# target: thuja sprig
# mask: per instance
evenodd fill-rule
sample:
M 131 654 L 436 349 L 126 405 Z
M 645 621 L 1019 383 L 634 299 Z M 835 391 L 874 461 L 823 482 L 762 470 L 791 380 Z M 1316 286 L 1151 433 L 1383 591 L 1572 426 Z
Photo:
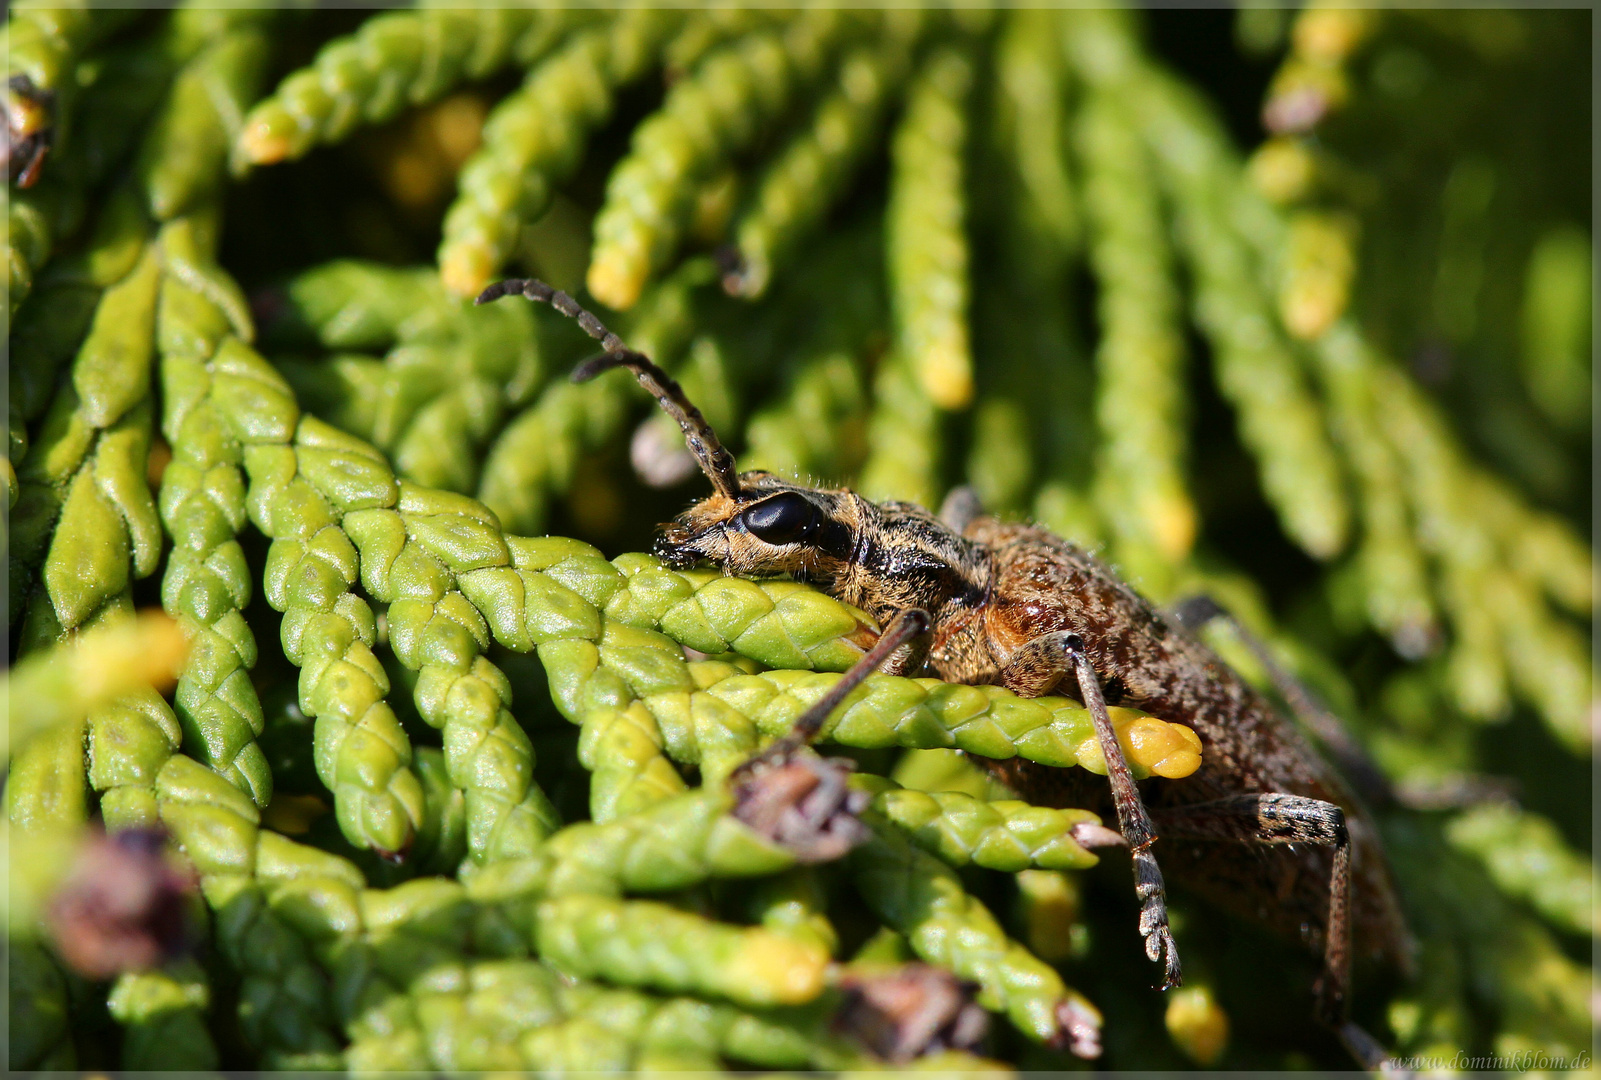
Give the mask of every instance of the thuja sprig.
M 1343 443 L 1357 481 L 1362 535 L 1356 554 L 1371 623 L 1390 638 L 1400 655 L 1417 658 L 1432 650 L 1438 635 L 1435 606 L 1429 587 L 1426 564 L 1404 488 L 1401 457 L 1383 436 L 1376 419 L 1383 406 L 1374 396 L 1372 380 L 1365 377 L 1361 341 L 1342 327 L 1324 336 L 1313 351 L 1319 375 L 1329 400 L 1333 430 Z M 1458 629 L 1477 636 L 1478 631 L 1464 625 Z M 1481 670 L 1492 673 L 1494 665 Z
M 552 825 L 551 811 L 532 781 L 532 752 L 526 736 L 506 709 L 510 691 L 502 675 L 477 653 L 488 641 L 479 616 L 453 589 L 453 572 L 482 564 L 486 543 L 491 562 L 507 558 L 492 515 L 469 499 L 399 483 L 380 454 L 371 447 L 311 418 L 299 418 L 293 396 L 278 374 L 247 348 L 223 348 L 215 362 L 235 391 L 226 418 L 243 444 L 250 480 L 248 503 L 253 520 L 275 542 L 269 552 L 265 591 L 269 602 L 285 612 L 285 653 L 302 668 L 300 705 L 317 722 L 317 772 L 335 793 L 340 824 L 351 843 L 397 855 L 408 850 L 425 815 L 423 789 L 409 767 L 410 741 L 383 697 L 388 680 L 371 651 L 377 629 L 373 612 L 352 589 L 359 575 L 369 595 L 389 603 L 390 640 L 402 662 L 422 673 L 415 690 L 422 717 L 444 730 L 451 781 L 466 791 L 469 848 L 478 860 L 523 852 Z
M 765 930 L 712 922 L 656 902 L 616 900 L 586 895 L 573 895 L 542 902 L 537 911 L 537 945 L 542 955 L 557 968 L 571 974 L 660 989 L 709 995 L 760 1008 L 811 1001 L 822 992 L 828 955 L 815 947 Z
M 264 1066 L 283 1068 L 332 1068 L 340 1065 L 342 1048 L 329 978 L 313 957 L 317 923 L 350 913 L 364 880 L 347 861 L 291 842 L 259 827 L 259 814 L 247 796 L 190 759 L 176 754 L 163 767 L 155 780 L 161 820 L 199 873 L 202 891 L 212 912 L 217 945 L 223 958 L 241 977 L 238 1006 L 242 1035 L 261 1054 Z
M 1061 31 L 1055 15 L 1041 10 L 1018 10 L 1000 29 L 996 52 L 997 111 L 1004 124 L 997 135 L 1007 143 L 1008 164 L 1015 169 L 1027 206 L 1022 215 L 1043 226 L 1050 242 L 1059 252 L 1071 252 L 1079 245 L 1082 228 L 1076 181 L 1070 169 L 1066 152 L 1068 107 L 1074 87 L 1068 71 Z
M 1391 851 L 1410 894 L 1427 900 L 1437 915 L 1421 925 L 1424 959 L 1436 961 L 1417 987 L 1391 1007 L 1404 1045 L 1440 1049 L 1473 1045 L 1472 1010 L 1489 1006 L 1497 1011 L 1495 1045 L 1506 1051 L 1544 1046 L 1575 1052 L 1583 1045 L 1589 1021 L 1584 1017 L 1588 971 L 1568 958 L 1538 919 L 1502 895 L 1492 880 L 1505 870 L 1482 863 L 1466 834 L 1445 844 L 1436 829 L 1414 825 L 1391 836 Z
M 82 827 L 89 820 L 84 749 L 85 720 L 79 717 L 57 725 L 32 739 L 10 763 L 5 793 L 6 816 L 11 826 L 23 832 L 68 832 Z
M 249 672 L 257 658 L 255 637 L 241 613 L 252 593 L 251 572 L 237 538 L 247 521 L 242 439 L 225 414 L 231 397 L 249 385 L 235 383 L 220 361 L 238 331 L 223 307 L 174 275 L 163 281 L 157 321 L 165 411 L 163 429 L 173 456 L 162 476 L 160 503 L 163 525 L 174 543 L 163 580 L 163 604 L 190 632 L 194 649 L 181 677 L 176 698 L 192 750 L 266 806 L 272 795 L 272 773 L 255 741 L 265 721 Z M 201 249 L 215 245 L 215 218 L 186 223 L 210 236 Z M 176 239 L 182 225 L 166 234 Z
M 246 1034 L 282 1063 L 315 1061 L 324 1041 L 305 1010 L 324 1000 L 334 977 L 347 995 L 341 1008 L 360 1046 L 375 1023 L 393 1022 L 394 993 L 431 969 L 479 949 L 518 948 L 508 931 L 564 971 L 596 970 L 628 984 L 689 988 L 754 1004 L 812 1000 L 823 990 L 824 952 L 764 931 L 723 925 L 656 904 L 607 898 L 620 889 L 654 891 L 714 876 L 762 874 L 789 864 L 790 857 L 727 816 L 728 795 L 720 790 L 698 792 L 644 815 L 606 826 L 581 825 L 556 835 L 536 856 L 500 863 L 473 876 L 466 887 L 444 880 L 419 880 L 388 890 L 366 890 L 351 864 L 260 829 L 253 805 L 222 780 L 179 755 L 163 765 L 156 785 L 163 820 L 198 869 L 208 901 L 217 909 L 217 930 L 226 957 L 245 971 Z
M 902 118 L 892 140 L 893 173 L 890 202 L 886 211 L 887 255 L 898 350 L 910 366 L 924 394 L 941 409 L 965 407 L 972 395 L 972 363 L 967 320 L 969 254 L 964 232 L 963 157 L 969 126 L 967 111 L 974 77 L 971 58 L 955 47 L 944 47 L 925 57 L 915 75 Z
M 857 47 L 842 58 L 835 77 L 837 86 L 821 100 L 807 125 L 783 148 L 756 181 L 749 203 L 732 227 L 740 268 L 724 281 L 725 288 L 742 296 L 759 297 L 768 289 L 776 263 L 786 258 L 798 241 L 815 228 L 848 183 L 879 128 L 893 87 L 903 76 L 924 20 L 919 14 L 910 12 L 885 20 L 879 41 Z
M 129 576 L 152 573 L 160 554 L 162 524 L 173 530 L 184 551 L 168 560 L 164 599 L 197 639 L 177 692 L 191 738 L 264 803 L 270 797 L 271 775 L 252 740 L 261 720 L 252 687 L 242 671 L 254 659 L 254 642 L 238 611 L 248 596 L 248 575 L 231 534 L 244 522 L 240 504 L 229 527 L 227 461 L 221 460 L 212 510 L 223 510 L 221 520 L 183 502 L 185 482 L 199 479 L 181 460 L 157 518 L 146 472 L 153 417 L 147 399 L 154 355 L 204 350 L 208 335 L 250 331 L 242 296 L 209 261 L 217 224 L 201 209 L 156 231 L 144 208 L 163 214 L 192 203 L 223 163 L 226 102 L 249 94 L 262 44 L 259 13 L 220 22 L 197 16 L 174 21 L 174 37 L 202 23 L 222 32 L 181 69 L 177 83 L 146 141 L 146 160 L 161 164 L 143 171 L 139 185 L 122 187 L 103 211 L 97 237 L 78 270 L 88 285 L 104 287 L 59 399 L 41 456 L 23 470 L 35 499 L 25 507 L 23 569 L 53 528 L 26 632 L 44 641 L 126 608 Z M 173 324 L 197 318 L 204 304 L 213 318 L 200 327 Z M 227 454 L 207 429 L 207 453 Z M 198 99 L 190 90 L 202 82 L 214 89 Z
M 1088 93 L 1076 120 L 1075 140 L 1081 164 L 1090 261 L 1098 281 L 1101 334 L 1096 353 L 1098 441 L 1096 483 L 1097 501 L 1116 538 L 1118 557 L 1145 578 L 1157 567 L 1186 558 L 1196 531 L 1196 514 L 1185 485 L 1182 439 L 1185 428 L 1184 348 L 1160 198 L 1147 155 L 1126 109 L 1113 94 L 1096 88 Z
M 1521 694 L 1536 704 L 1556 732 L 1576 745 L 1589 742 L 1582 716 L 1588 691 L 1576 634 L 1545 608 L 1540 586 L 1518 575 L 1491 569 L 1488 559 L 1497 546 L 1480 513 L 1467 511 L 1476 471 L 1466 463 L 1435 412 L 1414 385 L 1374 357 L 1355 329 L 1338 323 L 1322 336 L 1318 346 L 1352 437 L 1382 439 L 1380 445 L 1349 451 L 1368 489 L 1364 494 L 1371 546 L 1363 554 L 1370 589 L 1402 588 L 1397 597 L 1370 593 L 1369 608 L 1379 625 L 1395 634 L 1403 653 L 1417 654 L 1431 647 L 1430 600 L 1419 588 L 1417 561 L 1408 549 L 1414 542 L 1434 559 L 1440 603 L 1450 617 L 1452 694 L 1469 716 L 1496 716 L 1506 710 L 1508 674 L 1519 677 Z M 1235 256 L 1270 263 L 1284 230 L 1267 204 L 1245 187 L 1213 124 L 1202 121 L 1194 104 L 1164 79 L 1144 81 L 1139 95 L 1151 123 L 1166 134 L 1150 143 L 1176 170 L 1182 165 L 1212 173 L 1217 208 L 1214 235 L 1232 227 L 1246 248 Z M 1413 539 L 1409 541 L 1393 520 L 1401 515 L 1396 489 L 1404 494 Z M 1181 156 L 1174 150 L 1186 129 L 1197 152 Z M 1366 396 L 1366 421 L 1351 400 L 1358 391 Z M 1503 609 L 1508 616 L 1491 625 L 1490 611 Z M 1396 467 L 1384 467 L 1388 454 Z
M 911 948 L 925 961 L 946 967 L 981 984 L 980 1003 L 1005 1013 L 1018 1029 L 1036 1041 L 1070 1048 L 1085 1057 L 1099 1054 L 1100 1013 L 1087 1000 L 1064 984 L 1057 972 L 1008 937 L 985 906 L 965 890 L 955 872 L 935 857 L 920 850 L 890 827 L 879 827 L 872 840 L 850 856 L 851 869 L 861 897 L 891 928 L 904 935 Z
M 407 553 L 398 579 L 389 564 L 362 566 L 343 519 L 354 514 L 367 523 L 366 543 L 385 546 L 385 523 L 401 521 L 393 506 L 415 513 L 424 536 L 448 536 L 449 524 L 428 530 L 428 493 L 407 498 L 380 454 L 370 447 L 299 413 L 292 393 L 278 374 L 237 338 L 227 338 L 212 355 L 208 371 L 222 426 L 241 445 L 251 484 L 243 496 L 254 522 L 275 542 L 269 551 L 265 593 L 269 602 L 285 612 L 285 652 L 301 669 L 300 705 L 317 720 L 315 765 L 332 791 L 342 830 L 353 844 L 392 854 L 407 852 L 427 814 L 423 787 L 409 767 L 411 742 L 383 698 L 388 680 L 371 651 L 377 631 L 374 613 L 352 589 L 362 568 L 369 593 L 384 600 L 427 601 L 427 612 L 401 602 L 394 627 L 402 659 L 426 670 L 417 691 L 423 716 L 446 729 L 450 771 L 468 793 L 470 846 L 477 858 L 527 850 L 528 838 L 549 831 L 550 811 L 531 779 L 531 754 L 526 737 L 504 709 L 505 679 L 451 631 L 450 612 L 436 622 L 432 605 L 450 606 L 449 574 L 423 544 L 406 553 L 406 528 L 390 560 Z M 457 602 L 455 632 L 470 635 Z M 522 824 L 506 829 L 507 815 Z M 467 607 L 466 624 L 477 618 Z
M 333 792 L 340 823 L 351 843 L 397 855 L 408 850 L 423 814 L 423 789 L 409 768 L 410 742 L 384 698 L 389 682 L 371 651 L 377 630 L 373 610 L 353 590 L 358 573 L 355 548 L 339 524 L 343 511 L 394 502 L 396 485 L 380 455 L 310 418 L 303 419 L 283 378 L 242 342 L 230 338 L 213 359 L 213 377 L 230 392 L 223 414 L 243 446 L 249 481 L 247 504 L 252 521 L 271 539 L 263 590 L 268 602 L 286 614 L 282 635 L 286 656 L 301 669 L 300 707 L 317 720 L 317 773 Z
M 1408 447 L 1405 480 L 1431 554 L 1436 558 L 1445 585 L 1443 598 L 1460 638 L 1451 660 L 1453 673 L 1484 696 L 1467 698 L 1468 689 L 1457 691 L 1465 712 L 1488 719 L 1505 711 L 1504 687 L 1492 680 L 1497 669 L 1507 672 L 1523 698 L 1535 706 L 1554 733 L 1573 749 L 1587 749 L 1594 740 L 1589 719 L 1591 677 L 1582 639 L 1576 630 L 1550 610 L 1538 581 L 1531 581 L 1494 563 L 1497 542 L 1472 505 L 1476 469 L 1463 459 L 1435 409 L 1405 377 L 1386 364 L 1375 362 L 1369 371 L 1386 405 L 1380 416 L 1391 445 Z M 1496 657 L 1490 682 L 1480 681 L 1471 664 L 1484 656 Z
M 1125 22 L 1102 13 L 1073 13 L 1064 16 L 1069 54 L 1085 82 L 1125 96 L 1136 115 L 1173 204 L 1180 254 L 1195 280 L 1193 304 L 1195 320 L 1213 345 L 1219 388 L 1238 411 L 1242 439 L 1258 461 L 1264 492 L 1290 536 L 1314 556 L 1329 557 L 1345 546 L 1349 523 L 1338 460 L 1328 439 L 1319 403 L 1312 397 L 1297 360 L 1276 327 L 1271 303 L 1264 297 L 1251 243 L 1235 228 L 1239 173 L 1213 120 L 1170 79 L 1143 62 Z
M 917 846 L 936 855 L 951 866 L 975 865 L 1008 873 L 1028 869 L 1081 869 L 1094 864 L 1097 858 L 1075 839 L 1075 826 L 1100 824 L 1099 817 L 1085 810 L 1037 808 L 1017 800 L 986 800 L 958 792 L 923 792 L 886 785 L 874 795 L 873 809 L 905 832 Z M 864 785 L 878 786 L 874 777 L 862 777 Z
M 1504 894 L 1525 899 L 1539 912 L 1562 929 L 1592 937 L 1598 928 L 1592 901 L 1596 890 L 1596 871 L 1591 861 L 1569 847 L 1551 820 L 1508 804 L 1488 803 L 1467 810 L 1449 822 L 1444 833 L 1451 844 L 1481 860 Z
M 1056 12 L 1019 12 L 999 29 L 992 86 L 994 122 L 983 167 L 975 175 L 973 235 L 987 239 L 990 270 L 976 280 L 974 314 L 980 396 L 967 463 L 967 479 L 987 505 L 1002 515 L 1024 511 L 1076 544 L 1091 545 L 1104 533 L 1097 509 L 1085 488 L 1101 441 L 1093 411 L 1097 398 L 1094 369 L 1073 306 L 1059 301 L 1073 289 L 1085 233 L 1084 182 L 1071 154 L 1072 104 L 1085 93 L 1069 68 Z M 1036 356 L 1055 357 L 1051 379 L 1039 379 Z
M 448 774 L 465 795 L 469 853 L 480 862 L 526 853 L 555 826 L 555 813 L 532 780 L 533 750 L 527 736 L 510 712 L 510 686 L 502 672 L 480 654 L 489 645 L 489 628 L 466 596 L 452 588 L 452 573 L 508 557 L 492 514 L 468 498 L 401 484 L 394 509 L 367 507 L 346 515 L 343 526 L 354 541 L 361 560 L 363 585 L 374 598 L 388 603 L 389 640 L 398 660 L 420 674 L 413 695 L 422 719 L 442 730 Z
M 815 1008 L 763 1013 L 689 997 L 669 997 L 567 978 L 540 961 L 518 960 L 472 960 L 444 979 L 423 974 L 402 992 L 399 988 L 349 1025 L 352 1041 L 345 1058 L 352 1069 L 568 1069 L 573 1070 L 691 1068 L 706 1072 L 718 1072 L 726 1060 L 783 1069 L 862 1063 L 862 1054 L 826 1032 L 826 1010 Z
M 647 72 L 659 43 L 678 21 L 665 12 L 636 11 L 620 15 L 610 26 L 577 30 L 562 46 L 532 69 L 522 87 L 496 106 L 485 123 L 482 148 L 464 164 L 458 183 L 461 193 L 446 215 L 438 260 L 445 287 L 459 296 L 474 296 L 484 288 L 516 246 L 522 225 L 537 219 L 549 206 L 556 188 L 577 166 L 590 134 L 610 115 L 618 90 Z
M 269 12 L 241 13 L 226 21 L 212 17 L 211 35 L 196 46 L 197 52 L 177 73 L 164 105 L 157 113 L 139 162 L 140 180 L 154 219 L 164 221 L 214 200 L 225 178 L 223 164 L 239 131 L 243 110 L 254 97 L 265 70 L 269 45 L 266 30 L 275 13 Z M 190 20 L 195 31 L 205 28 L 204 15 L 197 12 Z
M 1453 694 L 1468 715 L 1495 716 L 1505 711 L 1508 673 L 1521 678 L 1520 690 L 1565 740 L 1588 742 L 1579 720 L 1588 691 L 1574 632 L 1546 610 L 1539 587 L 1511 574 L 1489 570 L 1486 560 L 1496 546 L 1479 514 L 1465 511 L 1474 473 L 1417 387 L 1370 356 L 1358 332 L 1336 323 L 1319 342 L 1349 435 L 1387 441 L 1399 470 L 1384 468 L 1382 446 L 1350 451 L 1369 490 L 1364 496 L 1372 546 L 1364 553 L 1370 588 L 1402 586 L 1399 598 L 1372 595 L 1368 606 L 1408 654 L 1430 647 L 1429 598 L 1418 588 L 1417 562 L 1397 525 L 1396 485 L 1404 492 L 1414 538 L 1436 562 L 1440 597 L 1455 639 L 1451 661 Z M 1181 237 L 1189 235 L 1203 287 L 1208 265 L 1229 272 L 1240 300 L 1253 290 L 1259 298 L 1268 275 L 1261 272 L 1253 284 L 1245 271 L 1253 259 L 1269 267 L 1284 234 L 1283 225 L 1259 195 L 1247 189 L 1216 128 L 1171 80 L 1154 75 L 1131 85 L 1153 135 L 1149 143 L 1177 184 L 1192 184 L 1193 215 L 1186 211 L 1186 199 L 1178 196 Z M 1366 427 L 1351 429 L 1363 416 L 1352 404 L 1352 387 L 1368 395 Z M 1487 613 L 1500 608 L 1510 615 L 1491 626 Z M 1271 462 L 1264 457 L 1266 486 L 1272 497 Z M 1298 439 L 1319 428 L 1308 422 Z
M 485 78 L 507 64 L 533 64 L 583 17 L 560 10 L 439 8 L 385 13 L 365 21 L 356 33 L 325 44 L 310 65 L 286 76 L 272 95 L 252 108 L 237 136 L 236 169 L 300 158 L 318 144 L 340 141 L 359 125 L 379 123 L 398 114 L 402 109 L 436 100 L 460 82 Z
M 608 182 L 606 201 L 595 220 L 595 245 L 587 278 L 589 289 L 598 300 L 616 309 L 628 309 L 637 302 L 650 278 L 667 265 L 687 230 L 700 184 L 716 174 L 786 110 L 794 98 L 815 80 L 848 30 L 846 17 L 819 9 L 801 14 L 786 27 L 756 30 L 706 54 L 670 91 L 660 111 L 647 118 L 635 131 L 629 155 L 614 169 Z
M 542 372 L 534 320 L 529 309 L 508 304 L 469 313 L 428 270 L 399 270 L 370 263 L 342 259 L 301 273 L 287 285 L 288 305 L 269 334 L 291 346 L 307 333 L 328 349 L 388 350 L 382 359 L 344 353 L 313 360 L 281 360 L 277 365 L 294 386 L 304 406 L 348 432 L 369 440 L 390 457 L 399 476 L 422 485 L 466 493 L 475 489 L 483 451 L 509 411 L 526 403 L 539 388 Z
M 161 546 L 160 523 L 144 472 L 153 419 L 148 399 L 156 298 L 160 277 L 159 254 L 132 197 L 127 195 L 115 206 L 83 265 L 89 283 L 105 288 L 71 364 L 70 378 L 57 393 L 34 444 L 18 466 L 19 498 L 13 512 L 11 618 L 26 601 L 31 609 L 22 637 L 36 644 L 52 641 L 102 615 L 127 610 L 126 590 L 132 577 L 150 575 L 158 565 Z
M 862 1054 L 826 1032 L 826 1010 L 815 1008 L 756 1011 L 684 997 L 665 997 L 582 982 L 563 995 L 569 1014 L 565 1021 L 530 1035 L 522 1044 L 527 1060 L 556 1062 L 567 1068 L 718 1069 L 727 1061 L 777 1068 L 822 1067 L 861 1063 Z

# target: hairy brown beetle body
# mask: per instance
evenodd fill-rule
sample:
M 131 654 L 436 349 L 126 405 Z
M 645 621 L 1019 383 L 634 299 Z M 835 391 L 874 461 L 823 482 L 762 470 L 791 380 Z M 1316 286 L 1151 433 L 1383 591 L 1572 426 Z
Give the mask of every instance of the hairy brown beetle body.
M 747 773 L 790 768 L 790 755 L 816 735 L 830 711 L 872 670 L 910 675 L 928 664 L 946 681 L 1001 685 L 1026 698 L 1061 692 L 1083 701 L 1095 718 L 1111 784 L 1081 770 L 1053 769 L 1020 760 L 980 762 L 1033 803 L 1114 811 L 1132 853 L 1147 956 L 1165 965 L 1164 988 L 1181 981 L 1155 852 L 1195 890 L 1236 912 L 1304 941 L 1324 954 L 1318 1014 L 1367 1068 L 1386 1060 L 1381 1046 L 1346 1018 L 1351 953 L 1406 964 L 1407 936 L 1376 834 L 1351 793 L 1291 724 L 1184 626 L 1164 616 L 1095 558 L 1045 530 L 983 516 L 971 495 L 955 494 L 939 517 L 908 503 L 873 503 L 849 491 L 805 487 L 765 472 L 736 473 L 733 459 L 674 381 L 642 355 L 632 351 L 566 295 L 536 281 L 508 281 L 485 290 L 480 303 L 514 292 L 553 305 L 602 342 L 607 354 L 580 367 L 573 378 L 583 380 L 609 367 L 626 366 L 682 426 L 688 445 L 717 490 L 666 526 L 656 552 L 675 567 L 707 562 L 738 576 L 792 575 L 870 613 L 883 627 L 881 643 L 796 724 L 794 733 L 747 766 Z M 1133 782 L 1105 709 L 1109 701 L 1191 727 L 1203 740 L 1202 766 L 1188 778 L 1149 783 L 1143 797 Z M 1220 609 L 1204 603 L 1191 609 L 1202 621 Z
M 667 527 L 656 552 L 675 566 L 709 561 L 739 576 L 789 574 L 869 612 L 884 626 L 899 611 L 919 607 L 931 615 L 927 662 L 946 681 L 1003 685 L 1022 696 L 1081 695 L 1066 669 L 1028 654 L 1029 643 L 1063 631 L 1081 636 L 1109 704 L 1130 706 L 1193 728 L 1203 739 L 1202 766 L 1192 777 L 1149 784 L 1143 794 L 1160 837 L 1163 860 L 1186 884 L 1225 907 L 1320 949 L 1324 948 L 1333 853 L 1317 845 L 1247 845 L 1204 842 L 1228 837 L 1175 810 L 1243 794 L 1287 793 L 1337 805 L 1343 810 L 1352 848 L 1355 952 L 1367 958 L 1404 965 L 1408 940 L 1377 837 L 1347 786 L 1267 700 L 1185 629 L 1174 624 L 1097 559 L 1044 529 L 975 515 L 959 533 L 923 508 L 903 503 L 874 504 L 851 492 L 804 488 L 767 473 L 744 473 L 738 479 L 750 498 L 739 503 L 717 494 L 695 505 Z M 1107 811 L 1112 795 L 1100 777 L 1013 760 L 979 762 L 1030 802 Z M 774 506 L 782 497 L 804 536 L 774 545 L 760 535 L 783 539 L 766 520 L 753 529 L 741 512 Z M 887 673 L 909 673 L 917 659 L 912 652 L 883 666 Z

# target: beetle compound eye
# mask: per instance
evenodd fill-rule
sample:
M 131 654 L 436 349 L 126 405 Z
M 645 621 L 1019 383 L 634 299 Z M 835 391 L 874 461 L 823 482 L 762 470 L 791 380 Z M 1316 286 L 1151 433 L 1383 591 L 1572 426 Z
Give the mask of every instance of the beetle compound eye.
M 799 494 L 784 492 L 764 500 L 744 511 L 742 518 L 745 528 L 759 539 L 773 545 L 792 543 L 806 538 L 818 524 L 819 512 L 811 502 Z

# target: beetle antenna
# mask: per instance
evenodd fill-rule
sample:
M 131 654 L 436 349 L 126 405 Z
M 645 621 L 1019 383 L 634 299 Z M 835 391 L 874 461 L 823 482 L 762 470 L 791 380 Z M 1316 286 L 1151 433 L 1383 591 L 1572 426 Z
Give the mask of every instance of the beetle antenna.
M 689 449 L 717 490 L 731 500 L 739 501 L 744 494 L 738 480 L 735 460 L 722 444 L 700 411 L 689 401 L 680 384 L 644 355 L 630 348 L 568 294 L 536 279 L 509 279 L 488 286 L 474 301 L 478 305 L 515 294 L 552 306 L 556 311 L 577 321 L 584 331 L 600 342 L 605 353 L 581 363 L 572 373 L 572 381 L 580 384 L 611 368 L 624 367 L 633 372 L 641 384 L 680 426 Z

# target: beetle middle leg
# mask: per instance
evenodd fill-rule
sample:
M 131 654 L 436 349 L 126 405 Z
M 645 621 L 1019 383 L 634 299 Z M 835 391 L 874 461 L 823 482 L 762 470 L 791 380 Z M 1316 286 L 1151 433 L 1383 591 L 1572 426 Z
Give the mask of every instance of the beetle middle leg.
M 1336 803 L 1284 793 L 1240 794 L 1197 804 L 1161 808 L 1155 813 L 1162 832 L 1167 838 L 1229 841 L 1259 844 L 1309 844 L 1330 847 L 1333 853 L 1323 971 L 1317 983 L 1318 1020 L 1335 1032 L 1357 1060 L 1370 1070 L 1380 1068 L 1388 1057 L 1379 1042 L 1347 1018 L 1351 957 L 1351 846 L 1344 812 Z
M 1132 852 L 1137 896 L 1142 904 L 1139 925 L 1148 958 L 1164 964 L 1163 990 L 1182 984 L 1181 962 L 1168 924 L 1163 877 L 1151 848 L 1158 837 L 1127 763 L 1106 706 L 1101 683 L 1087 655 L 1082 637 L 1070 632 L 1054 632 L 1035 639 L 1017 651 L 1001 673 L 1001 684 L 1023 697 L 1043 696 L 1070 674 L 1076 678 L 1081 697 L 1092 716 L 1100 748 L 1106 761 L 1119 827 Z

